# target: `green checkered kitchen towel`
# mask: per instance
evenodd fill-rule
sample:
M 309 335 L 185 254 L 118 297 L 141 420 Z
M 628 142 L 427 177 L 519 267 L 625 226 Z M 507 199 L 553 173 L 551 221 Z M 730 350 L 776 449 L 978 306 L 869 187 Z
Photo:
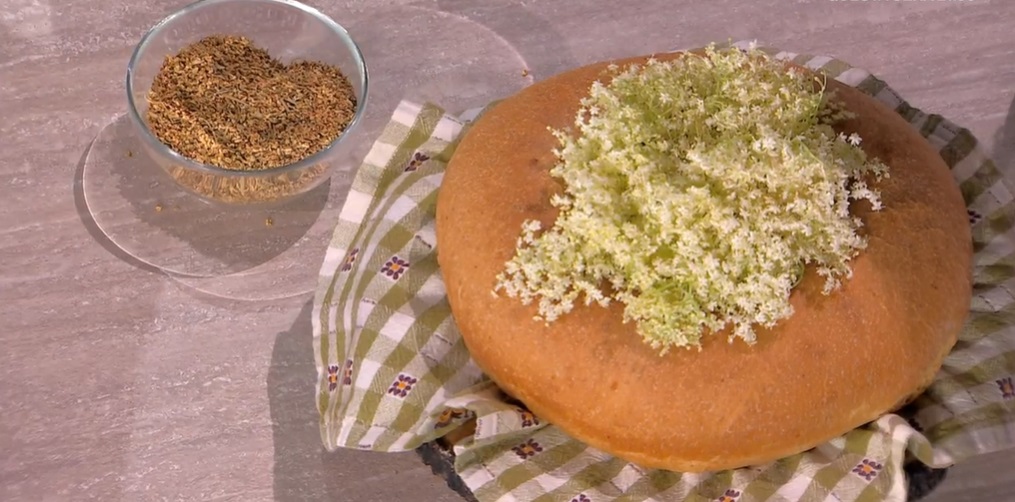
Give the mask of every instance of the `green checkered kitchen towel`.
M 902 466 L 908 455 L 937 468 L 977 455 L 1015 446 L 1015 197 L 969 131 L 912 107 L 872 74 L 835 59 L 763 49 L 769 53 L 823 72 L 892 106 L 937 147 L 954 174 L 967 203 L 975 242 L 975 289 L 969 321 L 933 385 L 915 402 L 913 423 L 893 413 L 809 451 L 770 464 L 707 474 L 686 474 L 641 468 L 582 444 L 505 397 L 472 362 L 452 318 L 435 257 L 434 210 L 443 170 L 466 123 L 482 111 L 456 118 L 429 104 L 401 103 L 357 173 L 322 266 L 313 312 L 314 346 L 319 376 L 317 397 L 323 441 L 328 449 L 342 447 L 381 451 L 406 451 L 442 436 L 474 416 L 479 421 L 475 435 L 456 445 L 456 469 L 479 500 L 594 502 L 621 499 L 631 501 L 904 501 L 907 493 Z

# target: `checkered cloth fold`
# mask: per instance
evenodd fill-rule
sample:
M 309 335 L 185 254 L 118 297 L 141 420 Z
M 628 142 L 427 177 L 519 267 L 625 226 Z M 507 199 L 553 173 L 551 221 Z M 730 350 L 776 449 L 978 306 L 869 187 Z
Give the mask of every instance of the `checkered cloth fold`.
M 359 168 L 322 266 L 313 311 L 314 347 L 319 375 L 317 396 L 323 441 L 328 449 L 343 447 L 381 451 L 407 451 L 444 435 L 473 417 L 479 419 L 476 434 L 456 446 L 456 469 L 479 500 L 594 502 L 620 499 L 630 501 L 903 501 L 907 495 L 902 466 L 908 454 L 933 467 L 944 467 L 974 456 L 1015 446 L 1015 198 L 996 167 L 981 150 L 972 134 L 938 115 L 927 114 L 908 104 L 881 80 L 838 59 L 761 48 L 768 53 L 820 71 L 877 98 L 900 113 L 936 147 L 952 171 L 966 201 L 975 243 L 975 286 L 970 318 L 932 386 L 912 405 L 914 424 L 894 413 L 804 453 L 766 465 L 706 474 L 686 474 L 641 468 L 578 442 L 503 395 L 472 362 L 452 319 L 436 260 L 434 221 L 435 202 L 444 169 L 461 131 L 482 109 L 455 118 L 433 104 L 401 103 Z

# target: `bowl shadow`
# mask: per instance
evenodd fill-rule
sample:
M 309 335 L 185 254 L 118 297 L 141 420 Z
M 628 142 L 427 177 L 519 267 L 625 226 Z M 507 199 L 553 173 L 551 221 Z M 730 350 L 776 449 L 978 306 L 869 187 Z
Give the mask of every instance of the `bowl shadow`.
M 298 242 L 307 233 L 327 204 L 330 190 L 330 179 L 303 195 L 271 205 L 246 206 L 214 204 L 186 191 L 147 156 L 126 115 L 121 115 L 102 130 L 91 145 L 77 181 L 81 188 L 83 204 L 79 204 L 82 219 L 91 221 L 107 239 L 132 258 L 153 267 L 175 275 L 195 277 L 213 277 L 243 271 L 264 263 L 281 254 Z

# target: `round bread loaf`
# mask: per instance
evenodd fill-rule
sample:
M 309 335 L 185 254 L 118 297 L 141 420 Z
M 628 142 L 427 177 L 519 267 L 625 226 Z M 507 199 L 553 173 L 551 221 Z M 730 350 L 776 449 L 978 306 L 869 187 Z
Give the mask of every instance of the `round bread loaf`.
M 852 262 L 853 276 L 829 296 L 822 294 L 824 279 L 809 269 L 790 297 L 796 313 L 770 330 L 758 329 L 758 343 L 728 342 L 725 332 L 706 336 L 701 350 L 674 349 L 662 356 L 640 338 L 633 323 L 623 323 L 623 305 L 579 307 L 549 325 L 533 320 L 538 308 L 508 297 L 490 295 L 506 262 L 513 257 L 522 222 L 536 218 L 548 229 L 558 215 L 549 198 L 563 188 L 549 174 L 557 141 L 548 129 L 568 128 L 594 80 L 605 78 L 606 62 L 574 70 L 537 83 L 495 106 L 469 129 L 448 166 L 436 206 L 438 257 L 454 317 L 474 360 L 503 390 L 576 439 L 645 467 L 687 472 L 711 471 L 759 464 L 801 452 L 893 411 L 927 387 L 955 342 L 967 316 L 971 294 L 971 236 L 963 198 L 941 157 L 894 111 L 858 91 L 831 80 L 828 85 L 857 117 L 841 125 L 843 130 L 860 133 L 863 150 L 890 166 L 890 177 L 879 183 L 884 209 L 871 213 L 866 205 L 854 204 L 870 243 Z M 644 61 L 644 57 L 615 62 L 621 65 Z

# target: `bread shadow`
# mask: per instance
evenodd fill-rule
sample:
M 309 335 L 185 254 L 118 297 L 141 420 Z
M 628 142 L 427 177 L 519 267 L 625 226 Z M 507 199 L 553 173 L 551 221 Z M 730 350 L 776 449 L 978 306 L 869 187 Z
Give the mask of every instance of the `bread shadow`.
M 341 472 L 339 466 L 330 465 L 322 445 L 314 402 L 316 371 L 312 350 L 312 328 L 311 321 L 312 303 L 308 302 L 302 308 L 290 329 L 276 336 L 267 379 L 267 388 L 274 443 L 274 473 L 273 480 L 274 500 L 341 500 L 340 475 L 328 476 L 329 471 Z
M 324 448 L 320 431 L 320 417 L 315 405 L 317 372 L 313 349 L 313 329 L 311 319 L 314 302 L 308 301 L 302 308 L 289 329 L 277 334 L 267 375 L 267 386 L 274 450 L 273 483 L 273 500 L 280 501 L 417 500 L 448 502 L 459 500 L 458 496 L 444 486 L 441 478 L 435 477 L 414 452 L 390 453 L 341 449 L 330 453 Z

